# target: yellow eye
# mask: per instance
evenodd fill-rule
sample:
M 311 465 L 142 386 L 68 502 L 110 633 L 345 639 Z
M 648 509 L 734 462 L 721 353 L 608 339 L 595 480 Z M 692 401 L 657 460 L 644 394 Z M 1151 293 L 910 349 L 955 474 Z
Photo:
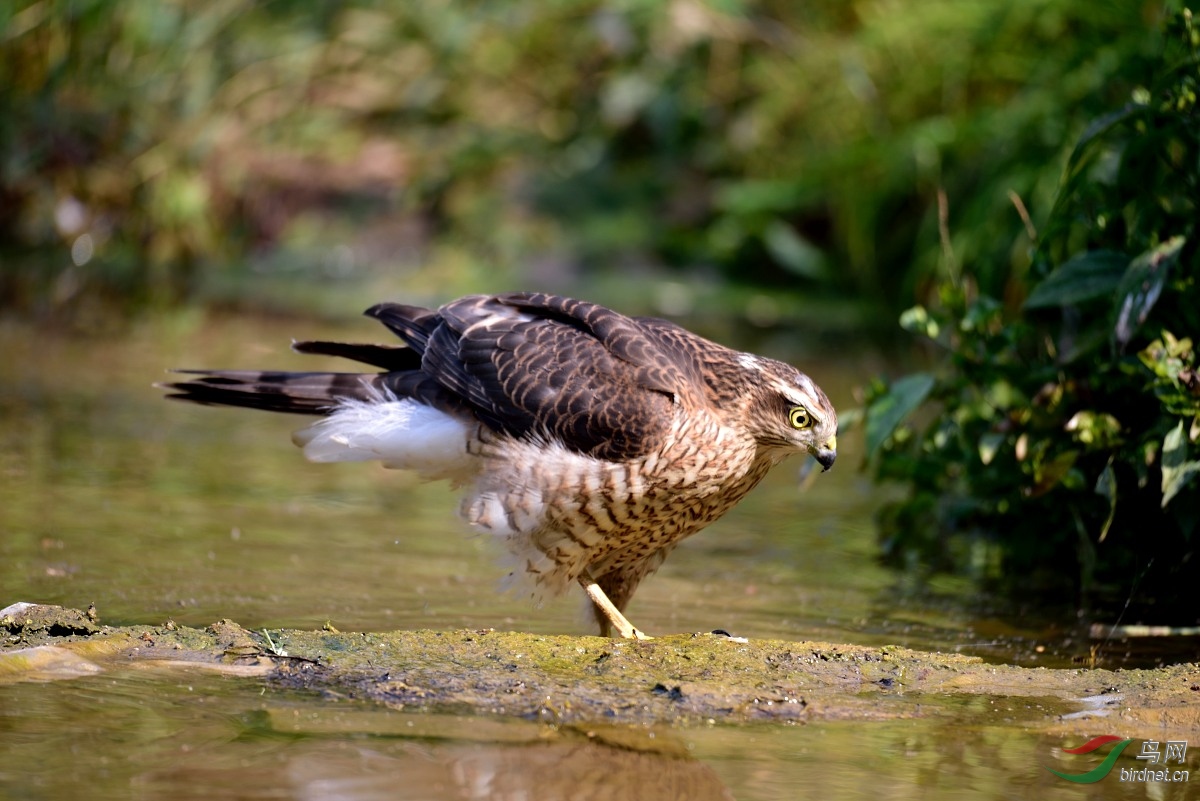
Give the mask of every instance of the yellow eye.
M 797 406 L 790 409 L 789 414 L 789 421 L 792 427 L 799 429 L 804 429 L 809 428 L 812 424 L 812 419 L 807 409 L 801 406 Z

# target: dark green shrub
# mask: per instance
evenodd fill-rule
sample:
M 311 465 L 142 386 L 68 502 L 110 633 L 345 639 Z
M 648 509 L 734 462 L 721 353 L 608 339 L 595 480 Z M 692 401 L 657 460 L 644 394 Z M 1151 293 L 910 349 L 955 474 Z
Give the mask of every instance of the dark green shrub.
M 958 570 L 1025 599 L 1044 592 L 1078 601 L 1085 607 L 1117 613 L 1128 600 L 1137 615 L 1164 623 L 1196 620 L 1195 588 L 1200 577 L 1197 537 L 1200 515 L 1200 380 L 1196 355 L 1200 326 L 1196 227 L 1200 204 L 1200 31 L 1187 10 L 1170 19 L 1163 55 L 1153 74 L 1125 106 L 1091 123 L 1071 154 L 1056 202 L 1040 234 L 1032 264 L 1032 289 L 1018 310 L 977 292 L 966 272 L 945 278 L 934 305 L 909 309 L 900 323 L 945 350 L 934 369 L 873 387 L 866 411 L 866 442 L 876 478 L 907 483 L 907 497 L 882 511 L 882 534 L 888 559 L 924 570 Z

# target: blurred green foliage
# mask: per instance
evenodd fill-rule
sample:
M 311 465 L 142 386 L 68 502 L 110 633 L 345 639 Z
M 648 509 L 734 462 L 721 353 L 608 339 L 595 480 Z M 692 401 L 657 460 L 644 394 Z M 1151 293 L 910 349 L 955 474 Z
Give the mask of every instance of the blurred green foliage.
M 1195 338 L 1200 331 L 1200 258 L 1197 227 L 1200 217 L 1200 29 L 1186 9 L 1169 20 L 1163 53 L 1153 72 L 1122 106 L 1093 120 L 1071 152 L 1057 199 L 1040 233 L 1031 268 L 1035 283 L 1021 308 L 1008 309 L 969 278 L 974 270 L 951 270 L 937 288 L 937 302 L 904 312 L 901 325 L 944 350 L 933 370 L 874 387 L 866 412 L 866 437 L 877 478 L 903 481 L 909 493 L 882 514 L 885 550 L 893 561 L 918 569 L 960 571 L 1031 601 L 1042 592 L 1068 596 L 1095 613 L 1136 616 L 1157 623 L 1196 622 L 1195 588 L 1200 579 L 1200 377 Z
M 928 295 L 948 255 L 974 266 L 978 286 L 1002 299 L 1021 296 L 1031 260 L 1018 210 L 1049 208 L 1067 142 L 1095 115 L 1138 86 L 1155 45 L 1162 2 L 1071 0 L 867 0 L 851 3 L 696 0 L 520 0 L 494 4 L 447 0 L 397 4 L 374 0 L 254 3 L 249 0 L 20 0 L 0 6 L 0 287 L 3 304 L 66 310 L 94 301 L 140 304 L 188 297 L 199 275 L 251 265 L 260 272 L 387 273 L 392 288 L 424 283 L 444 293 L 481 280 L 537 281 L 627 266 L 770 288 L 774 294 L 856 299 L 878 321 Z

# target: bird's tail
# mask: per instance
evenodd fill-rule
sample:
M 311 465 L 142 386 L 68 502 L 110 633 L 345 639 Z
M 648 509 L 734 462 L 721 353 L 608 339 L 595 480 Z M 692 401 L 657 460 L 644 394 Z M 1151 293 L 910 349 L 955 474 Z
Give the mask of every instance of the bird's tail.
M 326 462 L 378 460 L 386 467 L 415 470 L 423 478 L 465 480 L 476 466 L 467 450 L 467 438 L 475 417 L 467 405 L 421 369 L 421 351 L 413 347 L 313 341 L 292 344 L 297 352 L 342 357 L 381 369 L 374 373 L 229 370 L 174 370 L 187 378 L 158 385 L 169 391 L 168 398 L 209 405 L 221 405 L 320 416 L 320 420 L 293 434 L 293 440 L 311 461 Z M 429 315 L 414 307 L 377 307 L 368 312 L 398 329 L 403 328 L 400 311 L 415 319 L 412 337 L 420 344 Z
M 158 384 L 169 391 L 168 398 L 202 404 L 252 408 L 270 411 L 314 415 L 328 414 L 345 401 L 365 401 L 381 397 L 384 393 L 383 375 L 378 373 L 287 372 L 242 370 L 178 370 L 173 372 L 193 377 L 180 381 Z
M 340 357 L 381 368 L 384 372 L 369 373 L 260 371 L 250 370 L 173 370 L 178 374 L 196 377 L 156 385 L 170 391 L 169 398 L 208 405 L 222 405 L 310 415 L 326 415 L 346 401 L 371 401 L 390 396 L 411 396 L 437 404 L 437 389 L 419 373 L 420 353 L 402 345 L 397 346 L 319 341 L 293 342 L 293 350 L 302 353 Z

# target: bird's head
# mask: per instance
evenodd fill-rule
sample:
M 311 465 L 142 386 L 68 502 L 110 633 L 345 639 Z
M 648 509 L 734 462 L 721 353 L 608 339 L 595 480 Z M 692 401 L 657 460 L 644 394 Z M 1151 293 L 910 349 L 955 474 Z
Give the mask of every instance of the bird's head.
M 743 365 L 757 373 L 749 418 L 754 421 L 752 431 L 761 446 L 810 453 L 827 470 L 831 468 L 837 455 L 837 417 L 835 409 L 825 394 L 808 376 L 783 362 L 756 356 L 747 358 Z

